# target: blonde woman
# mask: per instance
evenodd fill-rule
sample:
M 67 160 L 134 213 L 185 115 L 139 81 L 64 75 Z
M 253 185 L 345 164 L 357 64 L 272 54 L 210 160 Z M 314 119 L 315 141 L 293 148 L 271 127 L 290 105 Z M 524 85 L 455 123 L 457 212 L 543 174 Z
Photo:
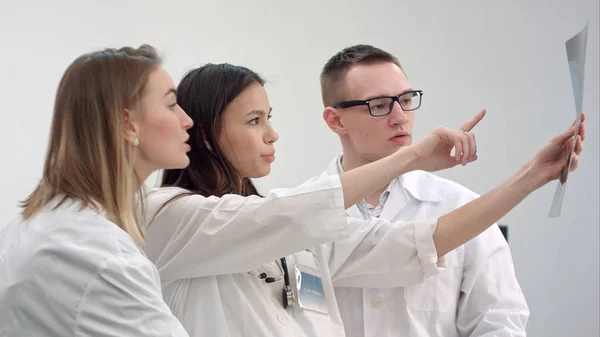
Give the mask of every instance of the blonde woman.
M 144 240 L 136 214 L 136 195 L 143 181 L 155 170 L 183 168 L 188 165 L 187 131 L 194 123 L 177 104 L 175 86 L 171 78 L 161 66 L 161 61 L 152 47 L 145 45 L 139 48 L 107 49 L 83 55 L 75 60 L 65 72 L 58 88 L 43 176 L 38 186 L 22 203 L 22 215 L 0 232 L 0 336 L 186 336 L 185 332 L 163 301 L 157 270 L 136 245 Z

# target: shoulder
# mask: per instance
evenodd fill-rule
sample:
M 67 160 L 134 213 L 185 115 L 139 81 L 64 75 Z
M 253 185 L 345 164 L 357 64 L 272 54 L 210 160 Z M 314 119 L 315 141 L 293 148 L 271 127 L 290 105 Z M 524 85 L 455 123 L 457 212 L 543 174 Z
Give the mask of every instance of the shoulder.
M 177 187 L 158 187 L 149 190 L 146 200 L 146 220 L 152 222 L 152 218 L 161 218 L 174 216 L 178 218 L 187 213 L 192 213 L 205 208 L 210 209 L 209 204 L 215 204 L 221 199 L 215 196 L 205 197 L 201 195 L 192 193 L 185 189 Z
M 139 248 L 129 235 L 99 212 L 88 207 L 83 208 L 77 203 L 70 203 L 54 209 L 47 207 L 31 219 L 18 224 L 20 228 L 14 237 L 17 243 L 13 248 L 13 252 L 19 256 L 12 256 L 32 270 L 36 270 L 34 274 L 22 277 L 32 278 L 36 283 L 44 281 L 38 285 L 47 289 L 68 287 L 69 291 L 78 292 L 88 284 L 108 260 L 117 257 L 125 259 L 130 259 L 142 254 Z
M 188 197 L 190 192 L 185 189 L 177 187 L 156 187 L 149 190 L 146 196 L 146 205 L 149 211 L 153 209 L 158 209 L 164 204 L 170 201 L 174 198 L 179 197 Z
M 146 211 L 149 215 L 149 220 L 155 217 L 163 217 L 171 213 L 175 213 L 177 217 L 181 217 L 182 212 L 200 212 L 204 211 L 209 212 L 213 211 L 216 207 L 223 208 L 237 208 L 243 201 L 257 199 L 261 198 L 258 196 L 249 196 L 245 197 L 237 194 L 227 194 L 222 197 L 212 196 L 205 197 L 205 196 L 193 193 L 185 189 L 177 187 L 159 187 L 149 190 L 146 201 Z
M 10 225 L 9 229 L 0 236 L 2 255 L 0 259 L 2 265 L 11 266 L 0 274 L 0 278 L 7 277 L 13 281 L 12 292 L 20 297 L 20 307 L 30 310 L 41 308 L 53 310 L 60 319 L 72 319 L 83 298 L 89 285 L 95 280 L 112 260 L 118 259 L 122 261 L 137 261 L 143 259 L 143 255 L 131 237 L 101 214 L 89 208 L 82 208 L 74 203 L 61 206 L 56 209 L 46 208 L 27 221 L 19 220 Z M 112 278 L 128 276 L 114 274 Z M 139 266 L 134 267 L 140 270 Z
M 99 212 L 88 207 L 83 208 L 76 203 L 61 206 L 55 209 L 45 209 L 29 221 L 23 224 L 27 230 L 28 237 L 31 243 L 36 242 L 44 245 L 47 251 L 66 251 L 88 257 L 91 263 L 98 263 L 106 258 L 118 255 L 127 256 L 140 251 L 131 237 L 123 230 Z

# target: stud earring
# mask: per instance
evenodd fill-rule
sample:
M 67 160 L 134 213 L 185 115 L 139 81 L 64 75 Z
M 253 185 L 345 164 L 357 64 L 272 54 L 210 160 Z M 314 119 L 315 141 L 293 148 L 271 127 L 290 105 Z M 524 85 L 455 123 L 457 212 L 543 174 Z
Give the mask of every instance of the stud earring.
M 134 146 L 138 147 L 140 143 L 139 138 L 136 136 L 134 139 Z

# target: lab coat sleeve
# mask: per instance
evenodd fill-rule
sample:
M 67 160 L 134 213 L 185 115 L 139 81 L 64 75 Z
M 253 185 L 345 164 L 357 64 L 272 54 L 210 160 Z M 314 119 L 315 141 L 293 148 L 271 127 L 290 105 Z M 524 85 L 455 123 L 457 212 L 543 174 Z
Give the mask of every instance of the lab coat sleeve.
M 511 253 L 508 245 L 496 224 L 478 236 L 476 240 L 472 240 L 465 245 L 465 258 L 462 283 L 457 316 L 457 328 L 461 336 L 468 337 L 526 337 L 526 326 L 529 315 L 529 310 L 524 296 L 516 278 Z
M 391 222 L 385 219 L 375 218 L 367 220 L 355 218 L 347 218 L 351 233 L 348 238 L 340 240 L 328 245 L 328 259 L 335 287 L 363 287 L 380 288 L 401 287 L 421 283 L 425 278 L 442 272 L 446 267 L 444 258 L 438 259 L 433 239 L 433 235 L 437 226 L 437 219 L 417 222 Z
M 306 184 L 292 189 L 275 189 L 263 198 L 255 196 L 247 197 L 236 195 L 227 195 L 221 198 L 213 197 L 207 198 L 197 195 L 183 197 L 169 204 L 147 228 L 145 251 L 160 271 L 162 281 L 246 272 L 287 255 L 310 248 L 315 245 L 330 242 L 344 237 L 348 234 L 341 182 L 337 175 L 310 184 Z
M 83 295 L 77 315 L 75 336 L 105 336 L 136 337 L 140 336 L 153 337 L 165 336 L 180 337 L 189 337 L 178 320 L 173 315 L 163 300 L 157 271 L 147 259 L 140 254 L 139 256 L 121 256 L 108 259 L 88 285 Z

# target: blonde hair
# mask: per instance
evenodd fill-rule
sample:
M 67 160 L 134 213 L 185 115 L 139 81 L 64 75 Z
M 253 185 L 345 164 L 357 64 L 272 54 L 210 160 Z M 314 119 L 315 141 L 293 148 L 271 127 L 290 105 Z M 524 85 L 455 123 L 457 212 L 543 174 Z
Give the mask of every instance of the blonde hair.
M 149 76 L 162 62 L 152 46 L 143 45 L 138 48 L 105 49 L 80 56 L 66 70 L 60 82 L 57 92 L 49 140 L 42 179 L 34 191 L 21 203 L 23 217 L 28 220 L 56 197 L 62 197 L 56 208 L 68 199 L 80 200 L 83 204 L 103 212 L 116 224 L 137 241 L 145 239 L 139 225 L 136 195 L 143 183 L 134 170 L 133 146 L 125 138 L 126 123 L 124 114 L 126 109 L 134 110 L 138 108 Z

